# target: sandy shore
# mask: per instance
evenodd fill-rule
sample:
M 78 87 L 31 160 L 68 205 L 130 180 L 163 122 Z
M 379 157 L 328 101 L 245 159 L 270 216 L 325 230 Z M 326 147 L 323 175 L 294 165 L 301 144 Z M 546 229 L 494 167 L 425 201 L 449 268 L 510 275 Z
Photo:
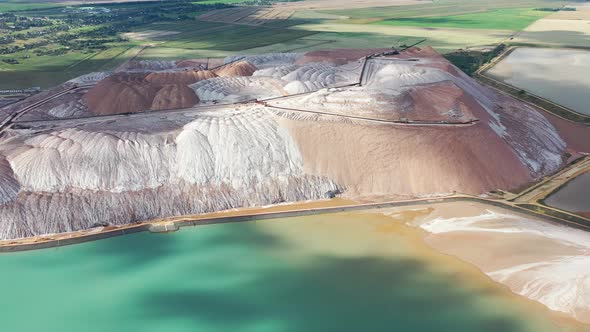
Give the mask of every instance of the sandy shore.
M 533 220 L 530 216 L 520 215 L 510 211 L 477 203 L 442 203 L 435 206 L 422 207 L 432 209 L 426 214 L 417 216 L 408 221 L 406 217 L 400 218 L 413 226 L 419 227 L 429 233 L 424 238 L 427 244 L 443 253 L 451 255 L 476 266 L 494 280 L 507 286 L 515 293 L 539 302 L 552 310 L 565 313 L 581 322 L 590 323 L 590 237 L 590 233 L 539 220 Z M 398 219 L 406 213 L 398 209 L 386 210 L 385 214 Z
M 565 313 L 551 310 L 536 300 L 521 296 L 507 287 L 507 283 L 499 283 L 477 264 L 473 264 L 462 257 L 467 253 L 473 252 L 477 245 L 470 247 L 469 236 L 459 239 L 463 251 L 455 255 L 442 250 L 440 246 L 433 245 L 433 236 L 416 226 L 442 215 L 452 214 L 470 217 L 486 210 L 489 206 L 462 202 L 455 202 L 390 209 L 361 211 L 261 221 L 256 223 L 257 228 L 280 240 L 287 247 L 295 247 L 302 258 L 310 255 L 348 258 L 379 257 L 406 257 L 411 260 L 427 261 L 435 271 L 452 274 L 454 282 L 475 291 L 510 298 L 510 302 L 520 309 L 551 320 L 569 331 L 584 331 L 589 327 Z M 517 256 L 518 249 L 513 247 L 497 255 Z M 493 258 L 489 257 L 485 264 L 493 263 Z M 289 227 L 289 223 L 297 223 L 297 227 Z M 537 257 L 544 257 L 544 253 L 540 252 Z

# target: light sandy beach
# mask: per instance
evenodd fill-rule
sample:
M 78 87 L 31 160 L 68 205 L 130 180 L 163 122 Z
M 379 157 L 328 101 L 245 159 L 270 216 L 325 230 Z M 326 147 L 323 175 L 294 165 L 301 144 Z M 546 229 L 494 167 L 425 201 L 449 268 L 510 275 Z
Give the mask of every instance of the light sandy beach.
M 512 215 L 504 220 L 500 213 L 512 214 L 505 210 L 493 208 L 494 214 L 487 216 L 490 206 L 463 202 L 458 202 L 378 210 L 372 210 L 313 216 L 313 223 L 305 217 L 256 222 L 257 228 L 278 239 L 288 248 L 296 248 L 302 259 L 311 255 L 319 257 L 341 257 L 345 259 L 360 259 L 364 257 L 418 257 L 432 263 L 436 270 L 454 274 L 454 282 L 479 291 L 512 297 L 514 303 L 525 310 L 539 313 L 540 317 L 545 316 L 573 331 L 583 331 L 589 327 L 580 321 L 587 321 L 588 317 L 580 308 L 584 303 L 559 303 L 560 307 L 554 307 L 548 299 L 562 298 L 566 293 L 571 295 L 582 290 L 568 287 L 574 281 L 569 274 L 559 273 L 559 262 L 554 263 L 555 257 L 576 257 L 581 260 L 590 260 L 588 256 L 564 243 L 546 236 L 543 232 L 556 230 L 564 235 L 574 235 L 575 241 L 583 242 L 590 235 L 559 226 L 547 224 L 548 230 L 532 221 L 526 227 L 531 227 L 530 234 L 522 229 L 523 235 L 517 232 L 520 226 L 525 226 L 524 217 Z M 555 288 L 542 289 L 538 298 L 535 293 L 528 294 L 522 291 L 522 281 L 530 277 L 533 283 L 550 284 L 555 283 Z M 519 269 L 523 264 L 548 261 L 547 271 L 539 269 L 543 274 L 535 279 L 527 273 L 533 272 Z M 475 222 L 479 229 L 469 232 L 454 232 L 467 223 L 449 219 L 449 215 L 458 216 Z M 485 218 L 497 226 L 489 228 L 484 224 L 479 226 L 478 221 Z M 516 268 L 514 273 L 505 273 L 505 268 Z M 420 229 L 432 227 L 432 234 Z M 516 233 L 498 232 L 504 229 L 510 229 Z M 298 226 L 289 228 L 289 222 Z M 506 221 L 506 226 L 498 227 Z M 582 293 L 576 293 L 583 299 Z M 563 291 L 572 289 L 570 293 Z
M 459 258 L 476 266 L 493 279 L 509 287 L 513 292 L 539 302 L 555 311 L 564 312 L 582 322 L 590 323 L 590 244 L 590 233 L 548 222 L 537 220 L 505 210 L 476 203 L 444 203 L 438 205 L 426 215 L 416 217 L 406 222 L 429 232 L 425 237 L 426 243 L 439 251 Z M 399 210 L 389 210 L 385 214 L 399 219 L 400 214 Z

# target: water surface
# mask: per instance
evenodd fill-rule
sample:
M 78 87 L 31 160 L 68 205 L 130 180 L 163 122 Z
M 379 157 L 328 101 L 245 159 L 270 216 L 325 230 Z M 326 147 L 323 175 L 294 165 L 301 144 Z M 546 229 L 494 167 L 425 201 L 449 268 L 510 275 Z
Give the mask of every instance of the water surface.
M 550 195 L 545 201 L 545 203 L 551 206 L 575 213 L 581 213 L 590 216 L 590 172 L 587 172 L 576 177 L 568 182 L 556 192 Z
M 422 242 L 420 230 L 406 226 L 398 220 L 376 214 L 350 213 L 191 227 L 169 235 L 142 233 L 60 248 L 0 255 L 0 322 L 3 331 L 233 331 L 283 331 L 287 332 L 318 331 L 467 331 L 490 332 L 507 331 L 538 332 L 559 330 L 541 306 L 533 305 L 487 279 L 481 272 L 454 258 L 436 253 Z
M 590 115 L 590 70 L 590 52 L 582 50 L 529 48 L 523 47 L 515 50 L 492 68 L 486 74 L 496 79 L 525 90 L 581 113 Z

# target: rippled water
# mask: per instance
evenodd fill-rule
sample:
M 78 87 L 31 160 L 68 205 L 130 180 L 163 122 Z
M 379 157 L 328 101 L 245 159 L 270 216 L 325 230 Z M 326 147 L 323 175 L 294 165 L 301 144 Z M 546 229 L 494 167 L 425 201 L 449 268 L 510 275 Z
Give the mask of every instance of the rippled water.
M 545 312 L 522 304 L 520 299 L 488 280 L 479 272 L 453 258 L 435 253 L 421 241 L 420 231 L 381 215 L 354 213 L 282 219 L 243 223 L 212 225 L 187 228 L 172 234 L 137 234 L 55 249 L 0 255 L 0 325 L 3 331 L 186 331 L 428 331 L 558 331 Z

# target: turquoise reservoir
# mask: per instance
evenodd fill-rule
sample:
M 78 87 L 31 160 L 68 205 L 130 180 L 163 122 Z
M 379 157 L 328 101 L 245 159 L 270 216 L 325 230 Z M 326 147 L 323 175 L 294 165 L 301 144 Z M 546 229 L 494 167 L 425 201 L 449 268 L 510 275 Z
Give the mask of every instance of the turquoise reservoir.
M 419 230 L 377 214 L 351 213 L 190 227 L 171 234 L 142 233 L 53 249 L 0 255 L 0 325 L 3 331 L 73 331 L 201 331 L 303 332 L 318 331 L 426 331 L 451 332 L 467 331 L 488 332 L 527 331 L 536 332 L 561 330 L 542 307 L 515 296 L 486 278 L 484 274 L 451 257 L 436 253 L 421 241 Z

